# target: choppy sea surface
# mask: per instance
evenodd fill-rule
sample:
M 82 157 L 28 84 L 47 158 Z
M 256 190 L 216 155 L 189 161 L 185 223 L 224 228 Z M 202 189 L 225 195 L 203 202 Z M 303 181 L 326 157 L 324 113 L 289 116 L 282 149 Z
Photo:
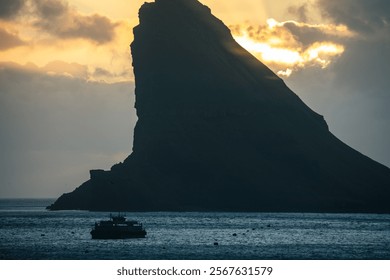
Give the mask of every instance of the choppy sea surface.
M 258 213 L 162 212 L 126 213 L 127 218 L 137 220 L 143 223 L 147 232 L 147 237 L 142 239 L 108 240 L 92 240 L 90 232 L 95 222 L 109 217 L 110 213 L 106 212 L 72 211 L 48 211 L 44 208 L 54 200 L 40 199 L 0 199 L 0 259 L 40 259 L 51 260 L 68 259 L 72 260 L 89 259 L 208 259 L 216 260 L 225 259 L 309 259 L 385 259 L 390 260 L 390 215 L 362 214 L 325 214 L 303 213 Z

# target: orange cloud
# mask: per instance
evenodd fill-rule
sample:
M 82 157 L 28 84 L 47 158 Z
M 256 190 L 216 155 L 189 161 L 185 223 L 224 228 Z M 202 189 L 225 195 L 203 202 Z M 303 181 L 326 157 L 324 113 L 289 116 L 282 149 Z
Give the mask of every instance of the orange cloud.
M 16 34 L 8 32 L 9 31 L 0 27 L 0 51 L 10 49 L 16 47 L 21 46 L 25 44 L 25 42 L 19 38 L 18 34 Z
M 326 68 L 331 62 L 345 51 L 345 47 L 341 42 L 346 38 L 354 37 L 354 33 L 350 31 L 345 25 L 323 24 L 310 24 L 292 21 L 279 22 L 271 18 L 267 20 L 266 25 L 254 26 L 248 23 L 244 24 L 230 26 L 233 35 L 237 42 L 259 59 L 265 63 L 275 71 L 279 76 L 288 77 L 297 70 L 312 66 Z
M 111 41 L 114 39 L 116 23 L 112 22 L 109 18 L 97 14 L 89 15 L 82 15 L 75 8 L 70 7 L 68 3 L 60 0 L 30 0 L 30 5 L 31 7 L 30 14 L 33 18 L 32 22 L 34 26 L 38 28 L 42 31 L 46 32 L 53 36 L 64 39 L 80 38 L 90 40 L 98 44 L 103 44 Z
M 79 11 L 76 6 L 71 6 L 67 1 L 55 0 L 26 0 L 24 1 L 9 1 L 0 5 L 0 7 L 5 5 L 10 8 L 0 13 L 0 61 L 17 63 L 21 66 L 31 62 L 39 67 L 41 71 L 51 75 L 60 75 L 83 79 L 90 81 L 103 81 L 111 83 L 133 80 L 129 44 L 132 39 L 131 24 L 125 20 L 114 20 L 105 15 L 95 14 L 84 14 Z

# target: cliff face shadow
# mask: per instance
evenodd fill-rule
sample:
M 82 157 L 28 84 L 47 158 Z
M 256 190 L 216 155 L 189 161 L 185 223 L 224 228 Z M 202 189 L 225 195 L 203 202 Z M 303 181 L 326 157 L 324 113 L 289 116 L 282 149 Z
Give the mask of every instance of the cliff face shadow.
M 210 9 L 195 0 L 158 0 L 154 3 L 144 3 L 139 12 L 140 24 L 134 28 L 134 41 L 131 46 L 136 84 L 136 105 L 138 120 L 134 133 L 133 153 L 122 163 L 113 166 L 110 171 L 94 170 L 90 172 L 91 178 L 71 193 L 62 195 L 49 209 L 55 210 L 66 209 L 147 211 L 274 211 L 297 212 L 390 212 L 390 170 L 347 146 L 330 133 L 324 118 L 310 109 L 274 73 L 235 42 L 229 30 L 222 22 L 212 15 Z

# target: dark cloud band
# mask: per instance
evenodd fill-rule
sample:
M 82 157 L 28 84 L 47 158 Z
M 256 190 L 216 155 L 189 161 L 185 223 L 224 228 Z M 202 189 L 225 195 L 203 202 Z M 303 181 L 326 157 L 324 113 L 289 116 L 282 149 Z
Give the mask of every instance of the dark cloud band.
M 334 20 L 337 23 L 346 25 L 352 30 L 363 33 L 369 33 L 374 32 L 379 29 L 390 27 L 390 5 L 388 0 L 374 0 L 370 1 L 364 0 L 344 0 L 340 1 L 330 0 L 318 0 L 317 4 L 321 10 L 323 15 Z
M 19 46 L 23 45 L 26 43 L 24 41 L 20 39 L 17 35 L 13 34 L 12 34 L 1 28 L 0 29 L 0 51 L 2 51 Z
M 21 19 L 25 17 L 32 19 L 32 25 L 44 32 L 56 37 L 66 39 L 84 39 L 89 40 L 98 44 L 102 44 L 107 43 L 113 40 L 115 36 L 115 29 L 119 23 L 112 22 L 109 18 L 97 14 L 91 15 L 83 15 L 69 5 L 67 1 L 61 0 L 1 0 L 0 5 L 0 18 L 9 21 L 13 21 L 17 19 Z M 17 41 L 15 37 L 13 41 L 9 35 L 6 39 L 8 43 L 3 43 L 3 49 L 9 46 L 15 45 Z M 2 37 L 6 36 L 3 31 Z
M 75 38 L 81 38 L 90 40 L 99 44 L 103 44 L 109 42 L 114 39 L 116 23 L 111 22 L 109 18 L 97 14 L 90 16 L 86 16 L 82 15 L 75 10 L 69 7 L 68 3 L 60 0 L 34 0 L 35 4 L 35 12 L 39 17 L 38 21 L 34 25 L 53 35 L 62 38 L 70 39 Z
M 22 7 L 24 6 L 25 2 L 24 0 L 1 0 L 0 3 L 0 18 L 3 19 L 9 19 L 17 15 Z

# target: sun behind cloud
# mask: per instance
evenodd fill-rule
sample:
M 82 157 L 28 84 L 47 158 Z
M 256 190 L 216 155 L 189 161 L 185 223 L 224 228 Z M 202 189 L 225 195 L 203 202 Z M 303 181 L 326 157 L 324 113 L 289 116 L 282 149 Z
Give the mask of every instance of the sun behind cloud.
M 315 66 L 325 68 L 329 66 L 333 60 L 339 56 L 345 51 L 345 47 L 341 43 L 337 43 L 339 38 L 351 37 L 355 35 L 345 26 L 329 24 L 309 24 L 293 21 L 279 22 L 274 19 L 270 18 L 265 25 L 255 26 L 247 23 L 230 26 L 234 37 L 237 42 L 260 60 L 269 65 L 279 76 L 288 77 L 295 71 L 308 67 Z

